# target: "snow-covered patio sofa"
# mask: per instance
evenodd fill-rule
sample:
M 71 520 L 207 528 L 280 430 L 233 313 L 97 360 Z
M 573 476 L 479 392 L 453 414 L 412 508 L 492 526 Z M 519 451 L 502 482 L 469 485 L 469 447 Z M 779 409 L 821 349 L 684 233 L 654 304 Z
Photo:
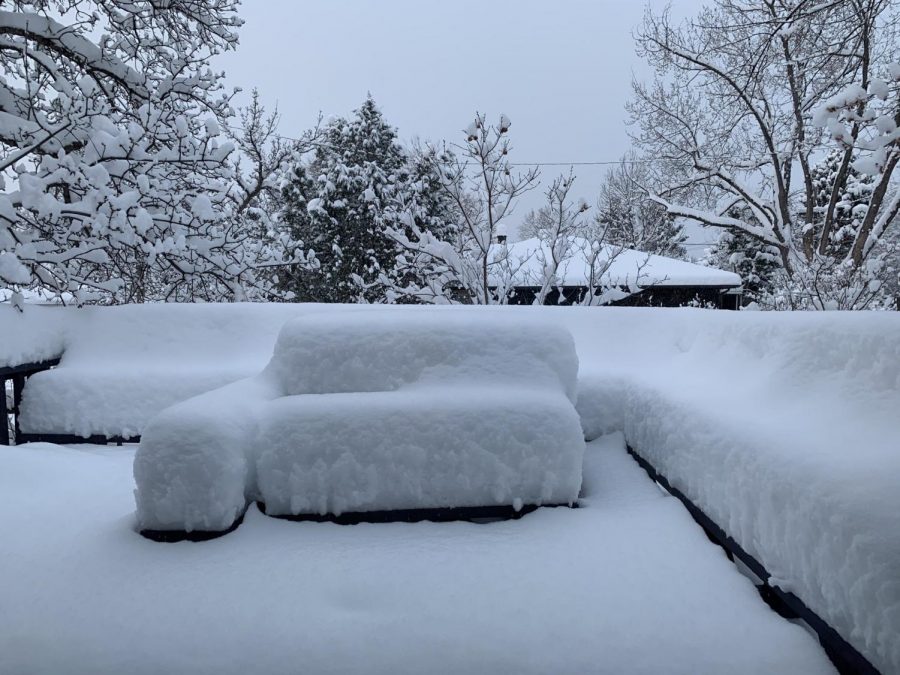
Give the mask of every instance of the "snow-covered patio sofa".
M 267 514 L 291 516 L 498 507 L 574 504 L 580 490 L 584 439 L 574 405 L 578 365 L 573 340 L 566 329 L 529 317 L 499 316 L 476 312 L 423 312 L 311 314 L 288 322 L 280 332 L 271 360 L 262 373 L 168 408 L 147 425 L 135 458 L 136 500 L 140 529 L 154 537 L 161 532 L 226 531 L 236 524 L 250 500 L 261 501 Z
M 729 316 L 663 310 L 656 320 L 642 313 L 620 313 L 614 321 L 603 322 L 603 343 L 591 357 L 585 333 L 575 332 L 582 341 L 578 407 L 587 439 L 622 429 L 630 447 L 771 573 L 768 583 L 796 596 L 884 673 L 900 673 L 900 315 L 895 313 L 757 314 Z
M 266 362 L 280 327 L 290 318 L 304 312 L 300 305 L 158 305 L 77 308 L 59 307 L 29 307 L 23 315 L 8 317 L 12 335 L 6 358 L 39 360 L 61 356 L 59 367 L 31 375 L 24 388 L 19 419 L 20 430 L 33 438 L 65 442 L 65 437 L 130 439 L 138 436 L 151 417 L 172 404 L 259 372 Z

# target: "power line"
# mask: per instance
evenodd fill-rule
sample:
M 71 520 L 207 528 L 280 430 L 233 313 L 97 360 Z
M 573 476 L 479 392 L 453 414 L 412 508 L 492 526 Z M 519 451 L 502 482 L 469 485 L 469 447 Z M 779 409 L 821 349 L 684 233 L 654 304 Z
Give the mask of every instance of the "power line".
M 645 164 L 662 161 L 681 161 L 673 158 L 665 159 L 629 159 L 586 161 L 560 162 L 549 161 L 537 162 L 510 162 L 508 166 L 515 167 L 527 167 L 560 166 L 564 167 L 585 166 L 602 166 L 628 164 Z M 309 139 L 300 139 L 275 133 L 271 137 L 281 140 L 297 143 L 309 143 Z M 314 142 L 309 145 L 314 148 L 317 147 L 332 147 L 327 144 Z M 228 125 L 223 125 L 232 132 L 239 133 L 242 129 Z
M 565 162 L 511 162 L 508 166 L 589 166 L 608 165 L 631 164 L 639 164 L 650 163 L 657 160 L 608 160 L 604 161 Z

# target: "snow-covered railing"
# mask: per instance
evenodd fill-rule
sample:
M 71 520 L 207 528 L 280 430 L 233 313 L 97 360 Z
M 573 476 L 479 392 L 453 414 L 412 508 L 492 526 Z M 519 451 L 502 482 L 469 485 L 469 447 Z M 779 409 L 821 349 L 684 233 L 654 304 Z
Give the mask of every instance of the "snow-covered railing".
M 34 363 L 28 363 L 0 366 L 0 393 L 0 421 L 0 445 L 10 445 L 10 418 L 12 416 L 15 441 L 17 444 L 31 440 L 24 437 L 19 428 L 19 411 L 25 381 L 31 376 L 38 372 L 47 370 L 59 364 L 59 358 L 53 358 Z M 9 405 L 7 392 L 11 389 L 12 395 L 12 406 Z

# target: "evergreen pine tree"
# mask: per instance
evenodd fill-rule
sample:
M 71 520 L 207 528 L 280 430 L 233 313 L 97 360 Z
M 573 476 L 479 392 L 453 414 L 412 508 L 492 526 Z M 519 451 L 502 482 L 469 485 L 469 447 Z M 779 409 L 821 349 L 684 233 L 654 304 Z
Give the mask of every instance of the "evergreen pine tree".
M 404 180 L 406 163 L 405 153 L 397 141 L 395 129 L 388 125 L 370 95 L 349 120 L 340 118 L 329 123 L 312 160 L 295 163 L 282 192 L 281 224 L 289 231 L 290 237 L 315 251 L 319 266 L 315 270 L 294 269 L 279 281 L 284 290 L 292 291 L 296 301 L 335 302 L 378 301 L 384 297 L 378 281 L 381 275 L 393 269 L 397 253 L 395 243 L 383 232 L 396 211 L 389 208 Z
M 875 177 L 856 170 L 851 162 L 846 180 L 839 194 L 834 217 L 835 221 L 828 242 L 828 252 L 830 256 L 843 259 L 849 252 L 860 226 L 865 217 L 870 197 L 875 184 Z M 828 206 L 844 153 L 844 149 L 838 148 L 833 150 L 813 168 L 812 177 L 816 202 L 815 207 L 817 219 L 813 225 L 817 238 L 823 227 L 822 217 Z
M 742 279 L 745 299 L 764 304 L 776 285 L 776 277 L 783 271 L 778 250 L 739 230 L 723 230 L 717 242 L 710 248 L 704 261 L 708 265 L 737 273 Z M 740 217 L 737 213 L 731 213 L 732 217 Z M 744 214 L 747 219 L 752 217 L 748 214 Z

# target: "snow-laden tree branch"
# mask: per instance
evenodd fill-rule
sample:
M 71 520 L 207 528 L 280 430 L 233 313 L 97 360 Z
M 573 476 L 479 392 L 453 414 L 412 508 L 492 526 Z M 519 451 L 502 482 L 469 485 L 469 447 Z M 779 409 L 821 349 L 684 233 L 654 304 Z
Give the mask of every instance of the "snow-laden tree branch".
M 691 20 L 676 26 L 667 13 L 648 12 L 638 35 L 639 51 L 657 71 L 657 80 L 649 86 L 636 82 L 629 109 L 635 126 L 634 139 L 657 164 L 663 185 L 651 188 L 651 198 L 673 215 L 747 235 L 777 250 L 787 279 L 826 278 L 811 271 L 842 268 L 842 278 L 856 275 L 863 286 L 872 273 L 871 256 L 880 254 L 886 232 L 897 217 L 892 211 L 897 161 L 897 80 L 893 73 L 900 58 L 897 17 L 887 0 L 856 0 L 824 3 L 812 0 L 781 3 L 768 0 L 716 0 Z M 874 176 L 873 188 L 863 187 L 867 196 L 852 248 L 834 246 L 836 239 L 847 235 L 839 226 L 848 196 L 860 192 L 858 173 Z M 827 195 L 816 177 L 817 163 L 836 145 L 842 154 L 827 182 Z
M 456 151 L 450 163 L 440 165 L 440 187 L 455 207 L 458 223 L 452 236 L 443 240 L 415 225 L 411 216 L 407 218 L 407 230 L 391 229 L 391 235 L 404 251 L 403 262 L 421 278 L 421 282 L 395 288 L 395 293 L 410 295 L 422 301 L 463 301 L 478 304 L 506 303 L 511 278 L 522 262 L 510 259 L 505 247 L 495 245 L 498 233 L 505 228 L 519 197 L 537 186 L 539 171 L 533 168 L 523 173 L 514 172 L 508 158 L 511 147 L 509 140 L 510 120 L 502 114 L 496 124 L 488 123 L 485 115 L 479 113 L 464 131 L 466 142 L 453 146 Z M 416 205 L 400 204 L 397 211 L 413 213 Z
M 236 147 L 221 131 L 232 114 L 230 96 L 208 64 L 213 55 L 237 46 L 237 0 L 180 0 L 129 2 L 114 0 L 11 0 L 0 13 L 0 61 L 5 75 L 0 90 L 0 257 L 0 284 L 14 287 L 40 286 L 60 294 L 71 291 L 78 300 L 129 301 L 243 297 L 243 289 L 256 283 L 250 270 L 266 261 L 257 260 L 246 231 L 233 221 L 235 182 L 241 184 L 240 172 L 231 159 Z

